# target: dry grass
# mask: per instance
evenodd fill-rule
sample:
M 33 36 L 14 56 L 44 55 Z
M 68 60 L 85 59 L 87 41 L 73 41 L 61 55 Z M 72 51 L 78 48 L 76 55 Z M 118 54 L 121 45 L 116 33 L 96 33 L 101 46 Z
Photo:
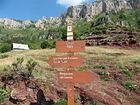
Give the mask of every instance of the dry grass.
M 78 55 L 81 55 L 85 57 L 86 58 L 93 58 L 93 59 L 98 61 L 99 60 L 108 60 L 108 61 L 112 60 L 114 62 L 122 62 L 126 64 L 132 63 L 132 61 L 139 60 L 140 58 L 140 50 L 127 50 L 115 48 L 111 48 L 97 47 L 87 47 L 85 52 L 83 53 L 78 53 Z M 58 53 L 56 54 L 54 49 L 45 49 L 43 50 L 37 50 L 21 51 L 16 52 L 14 51 L 6 54 L 10 55 L 6 58 L 2 59 L 0 59 L 0 70 L 4 68 L 6 65 L 10 65 L 12 63 L 17 59 L 15 58 L 22 57 L 26 60 L 30 59 L 31 58 L 37 61 L 42 68 L 47 68 L 49 66 L 47 62 L 48 58 L 48 56 L 55 55 L 63 55 Z

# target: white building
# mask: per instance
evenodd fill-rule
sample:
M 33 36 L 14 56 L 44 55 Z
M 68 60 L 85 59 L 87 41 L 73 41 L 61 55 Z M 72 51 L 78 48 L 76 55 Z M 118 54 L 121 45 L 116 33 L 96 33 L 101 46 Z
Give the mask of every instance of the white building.
M 13 43 L 12 46 L 13 44 L 13 50 L 29 50 L 29 46 L 24 44 Z

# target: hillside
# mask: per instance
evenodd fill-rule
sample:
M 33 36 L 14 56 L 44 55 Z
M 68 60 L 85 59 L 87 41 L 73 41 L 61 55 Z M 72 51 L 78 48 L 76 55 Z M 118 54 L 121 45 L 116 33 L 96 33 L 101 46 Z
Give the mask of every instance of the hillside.
M 140 83 L 139 85 L 140 79 L 139 77 L 140 73 L 140 51 L 138 50 L 126 49 L 105 47 L 87 47 L 85 52 L 83 53 L 79 53 L 79 54 L 84 56 L 86 60 L 84 66 L 81 68 L 77 68 L 77 70 L 89 70 L 95 73 L 97 77 L 97 80 L 95 81 L 90 85 L 81 86 L 79 85 L 75 85 L 76 91 L 77 91 L 75 96 L 76 102 L 80 105 L 95 105 L 93 104 L 100 105 L 123 105 L 121 104 L 128 105 L 139 105 L 140 103 L 140 99 L 139 101 L 140 95 Z M 34 50 L 18 52 L 12 52 L 4 54 L 8 56 L 2 57 L 2 53 L 0 56 L 0 63 L 1 61 L 0 67 L 1 75 L 6 72 L 1 70 L 7 65 L 11 65 L 15 61 L 17 57 L 23 57 L 24 59 L 24 63 L 31 58 L 37 62 L 39 66 L 38 67 L 33 73 L 34 77 L 33 81 L 43 89 L 45 96 L 49 103 L 50 101 L 48 100 L 52 100 L 55 102 L 63 98 L 66 98 L 66 95 L 65 86 L 63 87 L 58 84 L 54 77 L 59 69 L 54 69 L 50 67 L 47 63 L 48 56 L 53 55 L 58 55 L 54 53 L 54 49 L 50 50 L 47 49 L 43 50 Z M 24 97 L 27 95 L 25 93 L 28 91 L 28 95 L 30 95 L 31 99 L 27 98 L 23 101 L 20 101 L 20 105 L 23 105 L 31 103 L 30 102 L 34 103 L 36 102 L 33 96 L 36 97 L 32 92 L 32 88 L 27 87 L 29 88 L 26 90 L 22 89 L 22 97 Z M 12 105 L 7 99 L 6 103 L 9 103 L 9 105 Z M 0 85 L 4 84 L 1 81 Z M 20 87 L 15 87 L 16 90 Z M 32 84 L 30 84 L 30 86 L 35 86 Z M 20 95 L 21 90 L 18 94 Z M 12 89 L 12 84 L 11 86 L 9 85 Z M 52 104 L 47 104 L 50 105 L 54 105 Z M 30 89 L 30 93 L 28 90 Z M 23 88 L 23 83 L 22 86 Z
M 119 45 L 123 42 L 127 44 L 122 45 L 123 46 L 127 45 L 128 47 L 130 42 L 130 44 L 134 42 L 136 45 L 133 46 L 139 46 L 140 22 L 140 11 L 139 7 L 140 1 L 138 0 L 95 0 L 97 1 L 93 2 L 76 6 L 73 6 L 69 7 L 67 11 L 59 17 L 43 17 L 37 21 L 33 21 L 29 20 L 24 21 L 12 19 L 4 18 L 5 19 L 0 18 L 0 42 L 2 47 L 4 42 L 9 44 L 9 47 L 13 42 L 16 43 L 23 43 L 28 44 L 31 49 L 37 49 L 41 48 L 41 43 L 50 39 L 53 39 L 53 41 L 60 39 L 65 40 L 66 38 L 66 21 L 67 17 L 71 17 L 73 19 L 74 23 L 74 39 L 87 39 L 89 35 L 90 36 L 103 36 L 106 38 L 100 41 L 104 43 L 109 42 L 109 43 L 105 45 L 112 45 L 112 43 L 118 43 L 115 45 Z M 87 45 L 96 45 L 95 43 L 91 44 L 87 43 Z M 127 35 L 125 34 L 129 34 L 124 40 L 122 39 Z M 117 38 L 113 36 L 118 36 Z M 128 38 L 131 37 L 130 39 Z

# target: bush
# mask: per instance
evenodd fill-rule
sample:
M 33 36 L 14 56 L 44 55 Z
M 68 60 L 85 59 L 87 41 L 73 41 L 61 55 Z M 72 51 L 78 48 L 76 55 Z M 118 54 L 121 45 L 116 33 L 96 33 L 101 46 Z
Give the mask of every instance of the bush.
M 40 49 L 41 47 L 41 45 L 42 41 L 28 41 L 27 44 L 28 44 L 30 49 Z
M 59 100 L 59 101 L 54 104 L 56 105 L 67 105 L 67 100 L 63 99 Z
M 0 47 L 0 52 L 3 53 L 10 51 L 11 51 L 12 47 L 11 44 L 5 43 L 3 44 L 1 44 Z
M 38 66 L 37 62 L 35 62 L 35 61 L 31 59 L 28 61 L 27 62 L 25 65 L 24 60 L 23 58 L 17 58 L 16 62 L 12 63 L 12 65 L 10 65 L 5 68 L 4 69 L 3 76 L 7 79 L 5 79 L 4 83 L 7 84 L 9 80 L 9 78 L 15 82 L 19 79 L 21 79 L 25 81 L 31 80 L 29 79 L 33 77 L 33 71 L 37 69 L 36 67 Z
M 41 44 L 41 48 L 43 49 L 48 48 L 53 49 L 51 48 L 55 48 L 55 40 L 46 40 L 48 41 L 43 41 Z

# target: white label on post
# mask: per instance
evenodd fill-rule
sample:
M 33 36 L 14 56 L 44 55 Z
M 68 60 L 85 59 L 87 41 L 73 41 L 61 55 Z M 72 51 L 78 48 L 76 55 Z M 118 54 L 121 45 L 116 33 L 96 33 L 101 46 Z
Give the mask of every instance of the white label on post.
M 67 40 L 73 40 L 73 36 L 69 37 L 67 37 Z
M 70 32 L 72 31 L 72 26 L 67 26 L 67 31 Z
M 67 32 L 67 36 L 69 36 L 73 35 L 73 32 Z

